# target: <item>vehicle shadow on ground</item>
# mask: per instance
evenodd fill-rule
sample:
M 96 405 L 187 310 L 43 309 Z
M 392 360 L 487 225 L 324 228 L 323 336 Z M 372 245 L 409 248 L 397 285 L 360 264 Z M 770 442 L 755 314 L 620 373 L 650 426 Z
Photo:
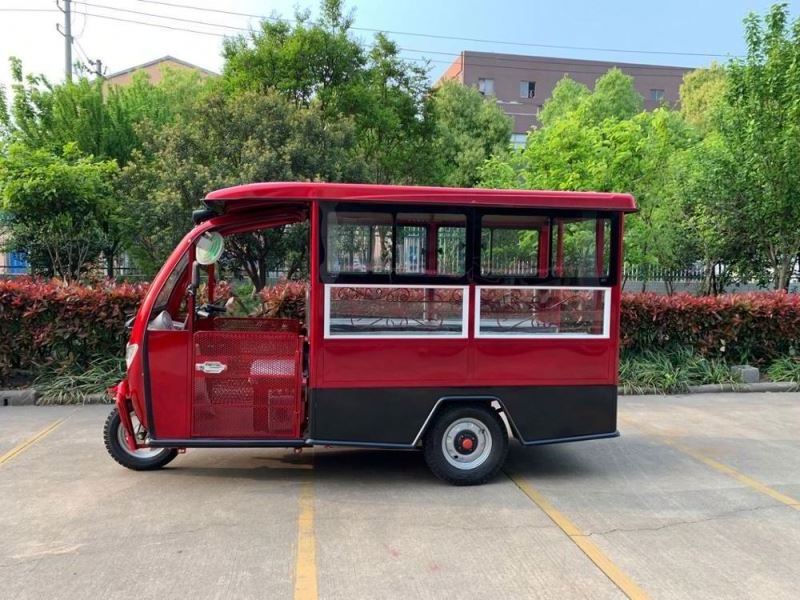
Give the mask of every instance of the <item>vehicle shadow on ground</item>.
M 301 454 L 285 452 L 251 450 L 247 455 L 225 456 L 225 450 L 192 453 L 189 465 L 180 458 L 163 472 L 180 477 L 198 477 L 244 479 L 262 481 L 301 482 L 313 480 L 348 482 L 356 479 L 360 485 L 368 484 L 385 485 L 392 482 L 401 485 L 411 483 L 439 483 L 427 468 L 422 451 L 411 450 L 350 449 L 325 448 L 305 451 Z M 544 447 L 526 448 L 512 441 L 507 462 L 507 469 L 524 476 L 548 479 L 595 474 L 597 464 L 591 465 L 581 460 L 580 456 L 566 447 Z

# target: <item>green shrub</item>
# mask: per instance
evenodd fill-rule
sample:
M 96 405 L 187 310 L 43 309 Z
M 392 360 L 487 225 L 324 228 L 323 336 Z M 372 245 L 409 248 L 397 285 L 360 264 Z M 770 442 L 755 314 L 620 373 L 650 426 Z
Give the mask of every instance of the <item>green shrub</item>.
M 780 382 L 800 382 L 800 357 L 796 356 L 786 356 L 776 360 L 768 367 L 767 374 L 770 380 Z
M 654 393 L 684 393 L 688 391 L 689 386 L 707 384 L 732 384 L 737 382 L 728 365 L 722 360 L 703 357 L 686 348 L 677 348 L 671 351 L 647 351 L 640 353 L 624 353 L 620 361 L 619 383 L 625 393 L 631 394 Z
M 38 404 L 72 404 L 84 402 L 87 396 L 94 394 L 102 394 L 110 386 L 124 378 L 125 362 L 123 358 L 111 356 L 98 358 L 87 368 L 79 372 L 73 372 L 69 370 L 46 369 L 41 372 L 34 382 L 34 387 L 41 395 Z

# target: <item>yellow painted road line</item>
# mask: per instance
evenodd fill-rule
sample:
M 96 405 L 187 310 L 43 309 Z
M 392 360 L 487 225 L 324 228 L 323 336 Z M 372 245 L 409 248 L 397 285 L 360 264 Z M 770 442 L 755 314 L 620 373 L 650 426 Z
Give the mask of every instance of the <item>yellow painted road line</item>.
M 768 496 L 796 510 L 800 510 L 800 500 L 784 494 L 765 484 L 745 474 L 730 466 L 723 463 L 677 441 L 674 435 L 664 433 L 625 418 L 621 417 L 622 421 L 630 424 L 647 434 L 657 438 L 663 443 L 676 449 L 719 472 L 729 476 L 752 489 Z
M 32 437 L 18 445 L 14 448 L 0 457 L 0 465 L 6 463 L 43 438 L 53 431 L 65 421 L 66 417 L 56 421 Z
M 577 526 L 558 510 L 535 488 L 522 477 L 506 472 L 507 475 L 518 488 L 540 508 L 601 571 L 616 586 L 631 600 L 648 600 L 648 595 L 627 575 L 596 546 Z
M 313 481 L 307 481 L 302 484 L 299 503 L 298 528 L 298 536 L 295 571 L 294 600 L 317 600 L 318 595 L 316 561 L 316 544 L 314 524 L 314 490 Z

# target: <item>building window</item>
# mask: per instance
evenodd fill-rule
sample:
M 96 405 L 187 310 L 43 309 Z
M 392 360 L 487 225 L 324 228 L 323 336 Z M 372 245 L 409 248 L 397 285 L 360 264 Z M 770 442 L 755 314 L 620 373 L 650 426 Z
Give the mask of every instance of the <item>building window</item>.
M 519 94 L 521 98 L 535 98 L 535 89 L 536 83 L 533 81 L 520 81 Z
M 523 133 L 513 133 L 510 140 L 512 145 L 515 149 L 521 149 L 525 147 L 527 138 L 527 134 Z
M 664 100 L 664 95 L 665 93 L 663 89 L 650 89 L 650 100 L 654 102 L 660 102 Z
M 479 92 L 483 95 L 491 96 L 495 95 L 494 88 L 494 80 L 487 78 L 478 78 L 478 88 Z

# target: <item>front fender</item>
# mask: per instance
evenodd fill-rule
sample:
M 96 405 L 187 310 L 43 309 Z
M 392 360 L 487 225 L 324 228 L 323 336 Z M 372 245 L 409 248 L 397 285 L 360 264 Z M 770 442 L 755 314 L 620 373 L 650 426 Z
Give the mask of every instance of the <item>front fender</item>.
M 125 437 L 127 445 L 131 451 L 135 451 L 140 447 L 137 443 L 130 415 L 130 399 L 127 379 L 124 379 L 115 386 L 111 387 L 108 391 L 113 398 L 120 417 L 120 420 L 125 430 Z

